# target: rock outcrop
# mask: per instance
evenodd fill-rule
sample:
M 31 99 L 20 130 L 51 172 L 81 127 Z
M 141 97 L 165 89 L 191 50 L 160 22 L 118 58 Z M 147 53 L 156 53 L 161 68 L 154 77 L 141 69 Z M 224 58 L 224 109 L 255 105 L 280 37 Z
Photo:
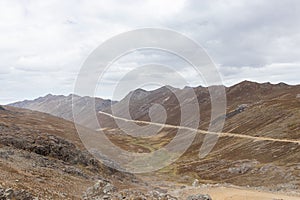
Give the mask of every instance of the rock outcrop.
M 165 191 L 158 188 L 152 189 L 154 190 L 143 191 L 140 189 L 127 189 L 119 190 L 107 180 L 98 180 L 95 184 L 95 185 L 87 189 L 88 190 L 84 193 L 82 198 L 85 200 L 108 199 L 111 200 L 124 200 L 122 199 L 129 200 L 133 199 L 150 200 L 177 200 L 177 198 L 172 196 Z

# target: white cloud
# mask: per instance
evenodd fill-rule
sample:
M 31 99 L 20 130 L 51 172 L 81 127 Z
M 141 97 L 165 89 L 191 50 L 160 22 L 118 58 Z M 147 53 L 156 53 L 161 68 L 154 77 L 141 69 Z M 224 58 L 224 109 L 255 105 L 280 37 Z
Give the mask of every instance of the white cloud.
M 131 0 L 119 1 L 115 0 L 109 1 L 90 0 L 63 1 L 55 0 L 48 1 L 2 0 L 0 6 L 0 84 L 6 88 L 0 90 L 0 103 L 6 103 L 27 98 L 33 98 L 50 92 L 58 94 L 67 94 L 72 92 L 74 81 L 82 63 L 91 52 L 102 42 L 115 35 L 132 29 L 144 27 L 153 27 L 170 28 L 188 35 L 204 46 L 213 59 L 218 65 L 225 84 L 232 84 L 245 79 L 255 80 L 263 82 L 268 81 L 294 83 L 300 83 L 295 75 L 299 73 L 300 53 L 300 2 L 295 0 L 282 1 L 278 0 L 270 1 L 262 0 L 246 1 L 228 1 L 166 0 L 162 1 L 158 0 L 137 1 Z M 136 54 L 130 56 L 117 68 L 107 74 L 107 90 L 100 95 L 108 97 L 114 81 L 131 68 L 146 62 L 158 62 L 172 66 L 190 80 L 191 84 L 199 84 L 198 78 L 189 67 L 168 56 L 153 54 Z
M 242 81 L 246 79 L 247 80 L 259 82 L 270 82 L 274 83 L 285 82 L 289 84 L 299 84 L 300 64 L 300 63 L 277 63 L 275 64 L 265 65 L 265 66 L 257 68 L 249 67 L 232 67 L 220 68 L 221 74 L 223 74 L 223 79 L 225 84 L 228 85 L 232 85 L 238 82 Z

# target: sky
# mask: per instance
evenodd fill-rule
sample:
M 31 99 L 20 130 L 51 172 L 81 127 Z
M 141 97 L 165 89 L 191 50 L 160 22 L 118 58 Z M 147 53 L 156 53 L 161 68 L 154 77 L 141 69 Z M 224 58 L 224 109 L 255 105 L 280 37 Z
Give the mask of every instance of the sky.
M 94 49 L 113 36 L 135 29 L 149 27 L 174 30 L 191 38 L 201 45 L 206 51 L 217 67 L 225 85 L 232 85 L 244 80 L 278 83 L 299 84 L 300 66 L 300 2 L 296 0 L 230 0 L 163 0 L 114 0 L 106 1 L 92 0 L 86 1 L 82 0 L 52 0 L 42 1 L 20 0 L 0 0 L 0 105 L 26 99 L 31 99 L 51 93 L 67 95 L 74 92 L 75 81 L 83 63 Z M 179 59 L 164 52 L 142 51 L 136 51 L 116 61 L 104 76 L 105 87 L 96 91 L 95 95 L 105 98 L 113 98 L 118 99 L 130 91 L 126 91 L 115 97 L 111 95 L 117 82 L 126 74 L 144 64 L 157 63 L 174 67 L 184 78 L 190 86 L 196 86 L 204 82 L 191 70 L 191 66 Z M 150 72 L 144 70 L 144 75 L 155 74 L 165 80 L 170 80 L 169 84 L 176 87 L 185 87 L 167 72 Z M 136 74 L 127 77 L 127 84 L 135 83 L 136 79 L 141 79 L 142 75 Z M 144 88 L 154 88 L 160 85 L 155 83 Z

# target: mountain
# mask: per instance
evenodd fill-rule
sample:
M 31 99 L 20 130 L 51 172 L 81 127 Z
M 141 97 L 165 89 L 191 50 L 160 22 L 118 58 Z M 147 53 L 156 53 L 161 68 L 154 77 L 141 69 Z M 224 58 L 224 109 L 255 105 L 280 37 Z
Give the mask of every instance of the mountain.
M 277 138 L 297 138 L 300 133 L 300 125 L 297 121 L 300 116 L 300 100 L 299 96 L 300 92 L 300 85 L 293 86 L 282 83 L 277 84 L 265 83 L 257 83 L 248 81 L 244 81 L 240 83 L 226 88 L 225 87 L 227 103 L 226 112 L 222 117 L 226 119 L 224 125 L 223 132 L 229 132 L 252 135 L 269 136 Z M 188 88 L 178 89 L 166 87 L 162 87 L 152 91 L 143 91 L 143 96 L 140 95 L 141 89 L 133 91 L 122 100 L 113 105 L 114 115 L 119 116 L 126 116 L 124 111 L 128 110 L 132 119 L 143 121 L 150 121 L 149 110 L 153 104 L 161 104 L 165 109 L 167 114 L 166 123 L 173 125 L 180 125 L 181 108 L 190 102 L 186 101 L 180 106 L 176 96 L 183 99 L 185 98 Z M 203 130 L 207 130 L 211 119 L 211 101 L 208 87 L 198 87 L 193 88 L 197 97 L 200 110 L 200 118 L 199 129 Z M 113 120 L 106 116 L 100 114 L 99 119 L 103 127 L 117 127 Z M 111 113 L 109 106 L 104 112 Z M 194 116 L 190 116 L 192 121 Z
M 208 88 L 202 87 L 193 88 L 197 95 L 200 108 L 201 120 L 198 133 L 192 144 L 180 158 L 170 165 L 156 172 L 156 176 L 164 178 L 171 181 L 191 184 L 196 177 L 202 184 L 230 184 L 242 186 L 283 192 L 292 191 L 300 191 L 300 125 L 299 121 L 300 117 L 300 85 L 293 86 L 282 83 L 276 84 L 245 81 L 230 87 L 226 87 L 227 105 L 227 111 L 224 115 L 225 125 L 218 141 L 210 153 L 204 158 L 199 158 L 199 151 L 204 141 L 204 136 L 210 133 L 204 132 L 207 130 L 210 118 L 211 104 Z M 186 127 L 178 127 L 181 112 L 175 95 L 184 97 L 186 89 L 171 89 L 163 87 L 156 90 L 143 92 L 145 95 L 140 95 L 141 89 L 134 91 L 124 99 L 114 105 L 114 115 L 99 113 L 100 122 L 104 128 L 104 132 L 111 137 L 113 141 L 124 149 L 148 153 L 164 147 L 174 139 L 178 130 Z M 130 122 L 134 122 L 138 125 L 159 126 L 159 124 L 150 122 L 149 110 L 152 105 L 159 104 L 163 106 L 168 114 L 166 122 L 169 126 L 160 125 L 161 129 L 155 136 L 146 138 L 127 135 L 127 130 L 117 126 L 114 120 L 128 122 L 128 119 L 122 119 L 129 99 L 129 111 L 132 117 Z M 186 139 L 182 137 L 178 144 L 184 144 Z M 237 199 L 247 199 L 244 195 Z M 108 108 L 105 113 L 112 113 Z M 134 97 L 137 91 L 139 98 Z
M 115 103 L 115 101 L 107 100 L 99 98 L 86 97 L 82 97 L 75 95 L 63 96 L 65 95 L 55 95 L 47 94 L 49 95 L 32 100 L 27 100 L 9 104 L 9 106 L 28 109 L 42 112 L 50 114 L 54 116 L 60 117 L 73 122 L 72 103 L 73 103 L 78 107 L 82 108 L 79 114 L 86 118 L 88 117 L 85 108 L 89 105 L 93 105 L 95 102 L 95 111 L 101 111 Z M 73 97 L 74 102 L 71 101 Z

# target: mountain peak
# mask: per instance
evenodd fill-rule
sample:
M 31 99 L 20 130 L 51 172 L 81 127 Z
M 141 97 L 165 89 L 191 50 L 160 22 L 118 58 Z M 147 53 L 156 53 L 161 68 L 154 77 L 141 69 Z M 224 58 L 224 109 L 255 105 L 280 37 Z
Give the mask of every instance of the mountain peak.
M 234 85 L 235 86 L 245 86 L 254 85 L 258 85 L 259 83 L 253 81 L 245 80 L 241 82 Z
M 54 95 L 50 93 L 45 96 L 43 97 L 50 97 L 54 96 Z

